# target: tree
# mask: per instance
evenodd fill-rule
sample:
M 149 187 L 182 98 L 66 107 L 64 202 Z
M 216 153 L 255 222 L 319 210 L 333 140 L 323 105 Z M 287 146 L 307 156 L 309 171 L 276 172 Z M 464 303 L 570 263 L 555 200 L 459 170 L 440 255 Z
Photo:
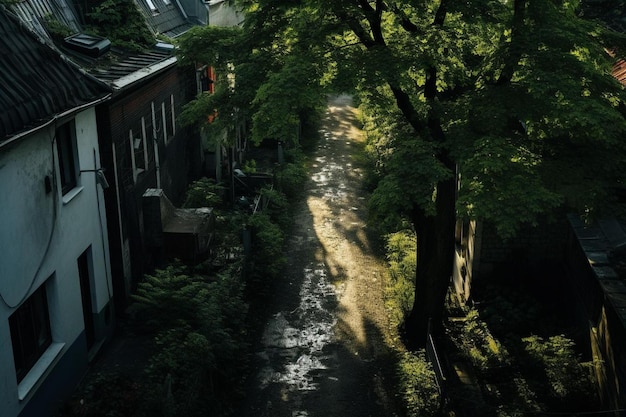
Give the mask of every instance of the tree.
M 407 335 L 414 346 L 424 343 L 428 320 L 440 323 L 454 255 L 454 227 L 457 216 L 469 216 L 492 221 L 503 236 L 513 236 L 522 223 L 534 223 L 538 215 L 558 207 L 569 207 L 592 216 L 611 203 L 612 189 L 623 186 L 620 168 L 625 161 L 626 150 L 622 139 L 626 133 L 624 91 L 610 75 L 611 59 L 605 49 L 625 45 L 624 37 L 578 17 L 577 1 L 547 0 L 306 0 L 302 1 L 254 0 L 240 2 L 249 16 L 244 31 L 250 57 L 267 62 L 253 100 L 253 130 L 269 134 L 277 116 L 261 117 L 264 111 L 289 112 L 282 103 L 296 97 L 295 103 L 315 95 L 325 80 L 338 88 L 355 90 L 373 120 L 381 140 L 373 145 L 378 157 L 379 181 L 372 197 L 372 208 L 390 223 L 403 219 L 411 223 L 417 235 L 416 295 L 413 309 L 406 322 Z M 302 63 L 315 74 L 299 85 L 288 83 L 289 74 L 304 73 Z M 299 89 L 298 97 L 280 86 L 282 82 Z M 458 191 L 458 171 L 462 180 Z

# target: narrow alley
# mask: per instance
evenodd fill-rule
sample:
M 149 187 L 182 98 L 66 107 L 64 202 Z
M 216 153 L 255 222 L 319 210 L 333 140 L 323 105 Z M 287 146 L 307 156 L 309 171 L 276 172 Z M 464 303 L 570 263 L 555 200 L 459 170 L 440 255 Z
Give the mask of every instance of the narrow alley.
M 266 325 L 256 354 L 257 374 L 246 395 L 247 400 L 238 414 L 243 416 L 302 417 L 374 417 L 394 415 L 389 387 L 392 368 L 384 339 L 386 316 L 384 305 L 384 263 L 375 257 L 365 232 L 366 201 L 362 186 L 362 172 L 353 162 L 354 151 L 363 143 L 362 133 L 356 126 L 355 112 L 350 96 L 338 96 L 330 99 L 320 132 L 321 139 L 312 157 L 310 175 L 305 198 L 299 203 L 293 233 L 288 239 L 288 266 L 275 296 L 271 319 Z

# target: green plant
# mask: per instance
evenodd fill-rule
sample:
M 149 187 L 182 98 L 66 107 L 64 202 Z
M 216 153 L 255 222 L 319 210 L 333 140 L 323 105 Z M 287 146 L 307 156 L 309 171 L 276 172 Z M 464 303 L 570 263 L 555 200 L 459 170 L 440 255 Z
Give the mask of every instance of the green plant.
M 104 0 L 87 12 L 86 18 L 89 30 L 109 39 L 113 45 L 119 46 L 132 50 L 140 50 L 155 44 L 155 38 L 148 28 L 143 17 L 134 2 L 130 0 Z
M 398 368 L 397 372 L 399 384 L 400 395 L 407 411 L 407 417 L 423 417 L 434 416 L 438 414 L 439 406 L 439 394 L 436 387 L 435 375 L 431 365 L 426 359 L 424 351 L 420 350 L 418 353 L 403 352 L 398 363 Z
M 594 397 L 594 393 L 589 364 L 582 363 L 575 351 L 575 342 L 561 334 L 544 338 L 534 335 L 522 339 L 525 350 L 531 359 L 528 365 L 536 382 L 540 387 L 537 391 L 542 393 L 545 400 L 562 404 L 568 406 L 587 402 Z
M 263 211 L 270 216 L 273 222 L 274 222 L 280 226 L 281 230 L 286 231 L 292 223 L 293 219 L 289 210 L 290 205 L 286 195 L 271 186 L 265 186 L 260 190 L 260 194 L 264 202 L 264 206 Z
M 146 323 L 156 333 L 155 340 L 156 353 L 150 359 L 146 374 L 153 388 L 147 398 L 145 406 L 150 415 L 177 416 L 201 416 L 208 409 L 219 411 L 227 409 L 237 391 L 246 363 L 247 342 L 245 321 L 248 307 L 243 298 L 243 284 L 240 277 L 240 269 L 236 264 L 213 277 L 189 275 L 184 272 L 186 268 L 180 265 L 172 265 L 147 277 L 139 284 L 135 297 L 139 319 Z
M 252 174 L 256 173 L 257 169 L 256 161 L 253 159 L 249 160 L 246 160 L 243 164 L 242 169 L 244 173 L 248 174 Z
M 273 222 L 268 214 L 261 212 L 248 217 L 247 223 L 252 233 L 252 249 L 253 253 L 252 268 L 252 275 L 257 279 L 275 278 L 280 272 L 285 260 L 283 253 L 284 237 L 284 233 L 277 224 Z
M 44 22 L 46 29 L 51 36 L 55 39 L 62 39 L 68 37 L 74 33 L 70 28 L 61 22 L 52 14 L 49 14 L 44 17 Z
M 127 375 L 114 371 L 93 373 L 86 379 L 80 389 L 65 406 L 62 412 L 62 417 L 125 417 L 136 416 L 141 406 L 144 387 L 138 382 L 136 376 Z
M 301 195 L 304 185 L 308 178 L 308 172 L 305 162 L 305 158 L 302 152 L 298 150 L 289 150 L 285 152 L 285 157 L 286 163 L 279 168 L 276 173 L 276 181 L 278 189 L 284 193 L 289 198 L 295 198 Z
M 387 298 L 386 302 L 389 308 L 392 323 L 397 326 L 401 324 L 406 316 L 410 311 L 413 305 L 414 295 L 415 289 L 414 285 L 416 262 L 416 238 L 414 233 L 407 230 L 386 235 L 386 255 L 389 267 L 389 275 L 390 279 L 386 294 Z
M 204 177 L 191 183 L 187 191 L 185 201 L 183 205 L 186 208 L 211 207 L 221 207 L 223 202 L 223 198 L 222 196 L 225 188 L 222 185 L 218 184 L 212 179 Z
M 463 340 L 471 361 L 473 365 L 483 372 L 492 372 L 494 368 L 500 368 L 506 365 L 511 361 L 507 350 L 491 333 L 485 322 L 481 318 L 477 309 L 472 309 L 467 312 L 464 328 Z

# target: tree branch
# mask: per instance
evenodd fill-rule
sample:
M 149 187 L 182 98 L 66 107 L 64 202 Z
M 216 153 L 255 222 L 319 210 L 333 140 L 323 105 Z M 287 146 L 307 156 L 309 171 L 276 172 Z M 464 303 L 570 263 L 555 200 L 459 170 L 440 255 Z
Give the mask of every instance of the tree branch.
M 511 41 L 508 47 L 506 61 L 499 77 L 496 83 L 498 85 L 509 84 L 511 81 L 520 61 L 522 53 L 522 48 L 519 44 L 524 22 L 525 13 L 528 0 L 515 0 L 514 5 L 514 12 L 511 25 Z
M 448 1 L 450 0 L 441 0 L 433 21 L 432 25 L 435 26 L 443 26 L 447 13 L 448 5 Z

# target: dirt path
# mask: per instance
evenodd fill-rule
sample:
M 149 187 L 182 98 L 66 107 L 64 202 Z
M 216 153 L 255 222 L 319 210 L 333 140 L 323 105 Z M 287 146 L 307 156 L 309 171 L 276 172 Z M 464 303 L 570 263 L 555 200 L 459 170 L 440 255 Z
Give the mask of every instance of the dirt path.
M 384 340 L 387 327 L 383 296 L 385 265 L 374 256 L 365 231 L 366 200 L 361 186 L 362 172 L 352 164 L 351 153 L 362 144 L 362 135 L 355 123 L 355 111 L 349 96 L 338 96 L 330 100 L 321 131 L 323 137 L 314 153 L 305 197 L 297 209 L 296 226 L 289 239 L 287 272 L 283 277 L 275 296 L 272 318 L 267 324 L 258 348 L 257 358 L 258 372 L 248 391 L 246 403 L 237 414 L 241 416 L 302 417 L 378 417 L 395 415 L 389 393 L 393 368 L 390 355 Z

